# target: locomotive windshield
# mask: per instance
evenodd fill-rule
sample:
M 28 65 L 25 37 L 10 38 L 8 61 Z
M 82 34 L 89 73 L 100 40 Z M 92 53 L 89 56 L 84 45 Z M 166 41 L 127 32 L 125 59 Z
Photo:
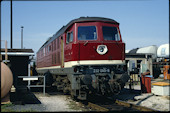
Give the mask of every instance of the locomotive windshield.
M 78 29 L 78 40 L 96 40 L 97 38 L 96 27 L 94 26 L 79 26 Z
M 119 32 L 118 34 L 118 29 L 115 27 L 103 26 L 102 28 L 103 32 L 103 36 L 104 40 L 108 40 L 119 41 L 120 39 Z

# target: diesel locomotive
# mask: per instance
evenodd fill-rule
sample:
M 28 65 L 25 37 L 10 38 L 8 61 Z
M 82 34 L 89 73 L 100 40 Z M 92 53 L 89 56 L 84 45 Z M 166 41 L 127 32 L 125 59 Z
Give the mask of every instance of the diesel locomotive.
M 75 98 L 82 100 L 87 100 L 88 95 L 92 94 L 111 95 L 119 93 L 129 79 L 129 75 L 124 71 L 125 59 L 125 44 L 122 40 L 119 27 L 119 23 L 112 19 L 100 17 L 81 17 L 71 21 L 65 26 L 64 26 L 45 42 L 40 48 L 37 53 L 36 62 L 37 67 L 36 68 L 37 72 L 42 75 L 46 76 L 49 80 L 47 81 L 47 85 L 57 86 L 57 89 L 70 94 Z

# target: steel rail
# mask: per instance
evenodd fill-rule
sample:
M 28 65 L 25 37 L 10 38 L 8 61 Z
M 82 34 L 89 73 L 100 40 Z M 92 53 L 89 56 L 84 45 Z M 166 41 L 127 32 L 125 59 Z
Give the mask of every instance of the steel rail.
M 129 108 L 130 108 L 141 111 L 150 111 L 148 112 L 152 111 L 150 112 L 156 111 L 158 110 L 156 110 L 142 106 L 137 105 L 125 102 L 120 100 L 116 100 L 115 103 L 118 105 L 123 106 Z M 88 107 L 98 111 L 110 111 L 108 108 L 104 107 L 103 107 L 100 105 L 95 104 L 90 102 L 89 101 L 87 107 L 88 105 Z
M 115 103 L 122 106 L 126 106 L 124 107 L 135 109 L 141 111 L 152 111 L 150 112 L 154 111 L 158 111 L 156 110 L 142 106 L 140 106 L 133 104 L 118 100 L 116 100 Z M 105 111 L 103 112 L 111 111 L 105 107 L 103 107 L 99 105 L 89 102 L 88 103 L 87 107 L 88 105 L 88 107 L 98 111 Z
M 110 110 L 104 107 L 102 107 L 96 104 L 94 104 L 90 102 L 89 101 L 87 106 L 95 110 L 100 111 L 108 111 Z
M 115 102 L 116 104 L 125 106 L 131 108 L 141 111 L 158 111 L 156 110 L 142 106 L 137 105 L 125 102 L 120 100 L 116 100 Z
M 103 104 L 104 105 L 101 104 L 99 105 L 92 102 L 88 102 L 87 104 L 87 108 L 88 107 L 94 110 L 99 111 L 104 111 L 105 112 L 115 110 L 113 109 L 119 106 L 121 107 L 119 108 L 123 107 L 126 108 L 121 110 L 126 110 L 124 109 L 128 110 L 129 109 L 131 111 L 130 109 L 138 111 L 145 111 L 154 112 L 159 110 L 154 110 L 154 109 L 143 106 L 141 106 L 130 103 L 120 100 L 116 99 L 117 100 L 110 99 L 112 98 L 106 98 L 110 101 L 112 101 L 114 102 L 107 105 Z M 111 106 L 113 107 L 110 107 Z

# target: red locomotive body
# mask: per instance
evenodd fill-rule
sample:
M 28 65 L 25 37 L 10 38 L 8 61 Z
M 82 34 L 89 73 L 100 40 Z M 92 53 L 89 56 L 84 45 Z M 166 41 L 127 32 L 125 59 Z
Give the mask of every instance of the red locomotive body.
M 37 69 L 38 73 L 45 74 L 45 76 L 53 76 L 54 81 L 49 84 L 57 85 L 57 87 L 66 92 L 71 92 L 72 95 L 81 99 L 85 99 L 89 91 L 97 91 L 103 95 L 113 93 L 120 91 L 129 78 L 129 77 L 122 69 L 125 62 L 125 43 L 122 42 L 122 40 L 119 28 L 119 23 L 111 19 L 98 17 L 81 17 L 70 22 L 65 26 L 61 28 L 58 32 L 47 40 L 37 53 Z M 109 88 L 106 87 L 109 86 Z

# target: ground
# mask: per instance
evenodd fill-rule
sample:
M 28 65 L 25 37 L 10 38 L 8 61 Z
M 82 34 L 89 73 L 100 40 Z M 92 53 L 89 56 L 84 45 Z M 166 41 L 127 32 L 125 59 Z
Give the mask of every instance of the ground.
M 83 107 L 77 102 L 72 100 L 69 95 L 64 95 L 60 93 L 52 92 L 54 93 L 47 93 L 44 95 L 43 96 L 43 92 L 34 92 L 34 94 L 38 100 L 42 103 L 40 104 L 31 104 L 19 105 L 15 105 L 13 104 L 7 107 L 7 109 L 10 109 L 16 111 L 36 111 L 40 112 L 42 111 L 63 112 L 63 111 L 72 112 L 91 111 L 90 109 Z M 141 88 L 140 84 L 135 84 L 132 90 L 130 90 L 128 85 L 126 85 L 119 95 L 114 95 L 113 98 L 120 100 L 137 105 L 142 106 L 144 106 L 155 110 L 162 111 L 170 111 L 170 100 L 169 96 L 161 96 L 155 95 L 152 93 L 141 93 Z
M 144 106 L 155 110 L 162 111 L 170 111 L 170 98 L 169 96 L 165 96 L 155 95 L 152 93 L 141 93 L 141 88 L 140 84 L 138 85 L 134 85 L 134 88 L 131 90 L 129 90 L 129 86 L 127 84 L 125 87 L 119 95 L 114 96 L 114 98 L 125 101 L 129 103 L 136 104 L 134 105 Z
M 26 111 L 30 111 L 45 112 L 43 111 L 48 112 L 46 111 L 55 112 L 53 111 L 60 112 L 67 111 L 67 112 L 71 111 L 69 112 L 84 111 L 88 111 L 88 109 L 86 109 L 81 106 L 76 102 L 71 99 L 70 96 L 66 95 L 56 94 L 47 94 L 46 92 L 45 96 L 43 93 L 40 92 L 40 93 L 35 92 L 37 93 L 34 93 L 37 98 L 38 98 L 41 103 L 42 104 L 33 104 L 17 105 L 12 105 L 6 108 L 13 110 L 11 111 L 19 111 L 17 112 Z

